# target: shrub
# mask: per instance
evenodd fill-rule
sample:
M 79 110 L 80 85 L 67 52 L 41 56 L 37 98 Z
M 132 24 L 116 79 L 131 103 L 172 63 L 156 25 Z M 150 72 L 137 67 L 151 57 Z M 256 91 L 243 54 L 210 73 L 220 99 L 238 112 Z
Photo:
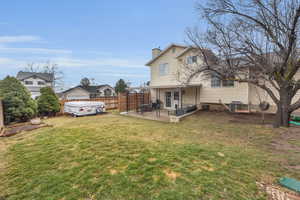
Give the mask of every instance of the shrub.
M 27 121 L 35 116 L 36 116 L 37 111 L 37 107 L 36 102 L 32 99 L 30 94 L 28 90 L 24 87 L 20 81 L 13 77 L 7 77 L 0 81 L 0 97 L 3 101 L 5 124 L 8 124 L 12 122 L 23 122 Z
M 41 91 L 41 96 L 37 99 L 38 109 L 39 115 L 44 116 L 53 116 L 58 112 L 60 111 L 60 105 L 59 100 L 52 88 L 48 87 L 43 87 L 45 88 L 41 88 L 40 93 Z

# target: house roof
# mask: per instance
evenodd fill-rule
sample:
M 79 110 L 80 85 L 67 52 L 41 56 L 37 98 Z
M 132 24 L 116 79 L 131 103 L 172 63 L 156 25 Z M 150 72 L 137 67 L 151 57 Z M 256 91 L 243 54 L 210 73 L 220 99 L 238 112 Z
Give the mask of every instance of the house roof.
M 203 49 L 203 50 L 205 54 L 208 58 L 209 60 L 213 60 L 217 59 L 217 58 L 213 52 L 209 49 Z M 185 49 L 179 54 L 178 54 L 176 58 L 178 58 L 182 56 L 191 50 L 198 50 L 198 48 L 193 46 L 191 46 Z
M 175 46 L 179 47 L 183 47 L 185 49 L 179 53 L 176 57 L 177 58 L 181 57 L 182 56 L 191 50 L 197 50 L 197 47 L 191 46 L 186 46 L 178 44 L 175 44 L 173 43 L 171 44 L 166 48 L 157 56 L 151 60 L 147 63 L 146 62 L 146 66 L 149 66 L 156 60 L 164 54 L 170 49 Z M 215 54 L 209 49 L 204 49 L 205 53 L 207 56 L 209 60 L 215 60 L 216 58 Z
M 84 90 L 91 94 L 93 93 L 97 93 L 97 90 L 101 88 L 106 87 L 112 88 L 110 85 L 106 84 L 102 85 L 98 85 L 94 86 L 95 85 L 91 86 L 85 86 L 79 85 L 75 87 L 69 89 L 61 93 L 65 93 L 77 88 L 83 89 Z
M 24 80 L 35 76 L 48 82 L 53 82 L 54 78 L 54 75 L 50 73 L 45 73 L 29 72 L 25 72 L 22 71 L 18 72 L 16 79 L 17 78 L 19 80 Z
M 159 55 L 153 58 L 148 62 L 147 61 L 146 66 L 149 66 L 160 57 L 165 54 L 168 50 L 175 46 L 185 48 L 189 47 L 187 46 L 173 43 L 171 44 L 166 48 L 162 51 L 161 52 Z

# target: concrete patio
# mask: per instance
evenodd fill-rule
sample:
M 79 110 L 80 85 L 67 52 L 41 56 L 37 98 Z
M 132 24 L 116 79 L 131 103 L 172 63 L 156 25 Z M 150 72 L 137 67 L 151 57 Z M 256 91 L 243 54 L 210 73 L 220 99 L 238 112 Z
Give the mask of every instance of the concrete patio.
M 129 116 L 145 119 L 152 120 L 168 122 L 177 123 L 184 118 L 193 114 L 199 111 L 199 110 L 194 111 L 180 116 L 171 115 L 167 110 L 160 110 L 160 111 L 142 112 L 142 113 L 140 112 L 130 111 L 122 114 Z

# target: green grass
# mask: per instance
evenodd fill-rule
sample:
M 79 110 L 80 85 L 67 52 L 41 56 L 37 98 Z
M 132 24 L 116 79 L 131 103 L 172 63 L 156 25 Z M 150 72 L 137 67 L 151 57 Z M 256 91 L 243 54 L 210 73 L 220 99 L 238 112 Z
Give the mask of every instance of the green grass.
M 25 199 L 61 200 L 82 199 L 82 200 L 107 199 L 125 200 L 130 199 L 156 200 L 163 199 L 198 199 L 228 199 L 232 200 L 251 199 L 265 199 L 265 195 L 256 188 L 256 181 L 273 181 L 281 175 L 290 175 L 288 171 L 284 171 L 279 165 L 270 159 L 270 153 L 263 148 L 274 135 L 273 130 L 252 125 L 243 125 L 226 123 L 226 116 L 220 116 L 217 122 L 214 116 L 206 115 L 200 115 L 191 117 L 179 124 L 171 124 L 125 117 L 114 114 L 107 115 L 81 118 L 73 118 L 63 117 L 50 119 L 46 122 L 54 125 L 54 128 L 46 128 L 5 139 L 6 151 L 2 152 L 2 157 L 6 162 L 3 173 L 0 179 L 0 188 L 6 200 Z

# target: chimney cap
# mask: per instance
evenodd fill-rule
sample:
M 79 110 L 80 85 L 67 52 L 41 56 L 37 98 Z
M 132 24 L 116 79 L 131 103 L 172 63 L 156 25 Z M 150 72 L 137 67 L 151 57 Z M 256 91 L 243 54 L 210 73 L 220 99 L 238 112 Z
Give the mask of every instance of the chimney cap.
M 161 50 L 160 47 L 155 47 L 157 48 L 153 48 L 152 50 Z

